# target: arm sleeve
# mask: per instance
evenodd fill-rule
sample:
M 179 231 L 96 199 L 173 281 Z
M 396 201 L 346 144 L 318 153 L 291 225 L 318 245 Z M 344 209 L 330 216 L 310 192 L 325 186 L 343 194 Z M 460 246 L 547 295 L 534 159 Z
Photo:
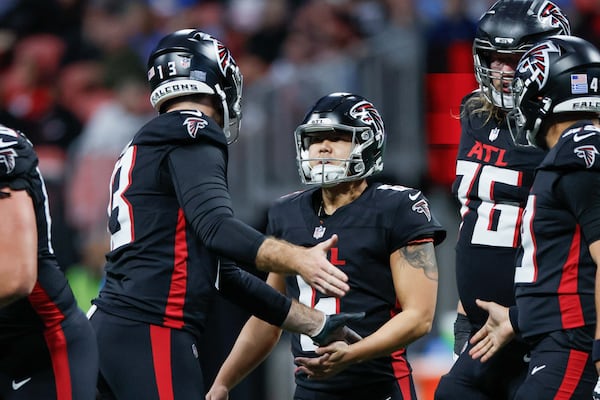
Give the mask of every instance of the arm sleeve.
M 283 323 L 288 314 L 291 307 L 291 299 L 285 296 L 257 277 L 235 266 L 233 263 L 222 260 L 219 272 L 218 288 L 220 293 L 226 298 L 235 304 L 261 319 L 273 325 L 280 327 Z
M 226 149 L 206 141 L 189 146 L 177 147 L 168 154 L 168 164 L 177 197 L 182 207 L 187 220 L 191 225 L 199 238 L 205 246 L 216 253 L 241 263 L 255 265 L 256 255 L 261 244 L 265 240 L 265 236 L 253 228 L 234 217 L 226 176 L 227 172 L 227 158 Z
M 560 180 L 557 192 L 572 211 L 581 227 L 584 237 L 589 244 L 600 239 L 600 175 L 599 171 L 588 170 L 584 172 L 580 170 L 563 176 Z

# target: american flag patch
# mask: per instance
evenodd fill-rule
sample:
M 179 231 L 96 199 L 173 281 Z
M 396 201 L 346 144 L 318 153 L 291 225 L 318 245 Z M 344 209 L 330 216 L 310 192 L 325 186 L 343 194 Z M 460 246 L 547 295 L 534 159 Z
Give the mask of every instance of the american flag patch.
M 148 78 L 148 80 L 150 80 L 155 76 L 155 72 L 154 67 L 151 67 L 148 72 L 147 74 Z
M 571 93 L 574 94 L 588 94 L 587 74 L 572 74 L 571 77 Z
M 190 71 L 190 78 L 203 82 L 206 82 L 206 72 L 202 71 L 199 71 L 194 70 Z

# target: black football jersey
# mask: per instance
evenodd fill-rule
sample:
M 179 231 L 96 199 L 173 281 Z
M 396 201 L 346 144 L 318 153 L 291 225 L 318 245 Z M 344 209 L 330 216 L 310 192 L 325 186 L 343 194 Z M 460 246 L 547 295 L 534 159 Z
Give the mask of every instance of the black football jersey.
M 589 244 L 600 238 L 600 131 L 588 121 L 579 123 L 566 130 L 556 145 L 550 151 L 538 169 L 528 200 L 523 219 L 522 232 L 523 243 L 518 255 L 515 277 L 516 302 L 519 310 L 518 324 L 525 338 L 553 331 L 595 325 L 594 291 L 596 267 L 589 253 Z
M 105 312 L 125 318 L 156 325 L 186 330 L 198 336 L 203 332 L 207 312 L 216 292 L 218 265 L 230 263 L 220 258 L 225 252 L 253 261 L 263 235 L 233 218 L 233 212 L 227 186 L 227 144 L 222 129 L 210 118 L 200 112 L 183 110 L 160 115 L 142 127 L 122 153 L 115 165 L 111 179 L 111 195 L 108 227 L 111 234 L 111 249 L 107 256 L 105 283 L 94 303 Z M 232 232 L 237 226 L 243 234 L 241 242 Z M 225 220 L 230 222 L 227 235 L 222 233 Z M 220 236 L 220 244 L 213 244 L 214 235 Z M 235 284 L 244 284 L 243 277 Z
M 456 164 L 456 177 L 451 190 L 460 203 L 461 221 L 456 249 L 456 275 L 459 297 L 471 322 L 477 326 L 483 325 L 488 315 L 474 304 L 477 298 L 496 302 L 506 306 L 514 305 L 514 271 L 516 251 L 520 244 L 519 228 L 529 189 L 533 180 L 534 170 L 544 157 L 543 151 L 530 146 L 516 145 L 506 121 L 499 123 L 493 117 L 488 119 L 486 114 L 480 114 L 472 111 L 462 114 L 461 121 L 462 129 Z
M 389 262 L 390 254 L 417 238 L 427 236 L 435 238 L 437 244 L 445 238 L 445 232 L 436 220 L 426 199 L 420 191 L 404 187 L 381 184 L 371 184 L 355 201 L 337 209 L 334 214 L 325 218 L 319 218 L 314 206 L 315 196 L 320 196 L 320 189 L 312 189 L 283 197 L 270 208 L 268 215 L 268 233 L 296 244 L 304 246 L 312 246 L 336 234 L 340 237 L 337 246 L 331 249 L 329 256 L 330 262 L 340 268 L 349 276 L 350 291 L 343 298 L 327 297 L 311 288 L 300 276 L 290 276 L 286 278 L 287 294 L 305 304 L 318 309 L 328 314 L 342 312 L 367 312 L 363 320 L 352 323 L 350 327 L 364 337 L 374 332 L 403 308 L 396 298 Z M 301 375 L 296 377 L 296 384 L 315 389 L 340 391 L 357 386 L 392 380 L 409 374 L 410 369 L 403 349 L 389 356 L 368 361 L 352 366 L 334 377 L 324 380 L 310 380 Z M 314 357 L 315 346 L 307 335 L 292 335 L 292 349 L 294 356 Z
M 0 309 L 0 342 L 55 326 L 64 321 L 78 309 L 72 292 L 63 273 L 59 268 L 51 244 L 51 219 L 49 213 L 48 197 L 43 179 L 38 168 L 38 159 L 30 142 L 20 133 L 0 125 L 0 189 L 8 187 L 14 190 L 26 190 L 31 197 L 35 211 L 38 239 L 38 273 L 37 281 L 32 292 L 29 296 Z

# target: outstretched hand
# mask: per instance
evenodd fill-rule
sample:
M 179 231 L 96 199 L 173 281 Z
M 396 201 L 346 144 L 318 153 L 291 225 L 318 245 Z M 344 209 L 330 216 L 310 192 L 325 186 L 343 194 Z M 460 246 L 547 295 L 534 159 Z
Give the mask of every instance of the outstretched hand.
M 297 366 L 296 373 L 303 373 L 312 379 L 323 379 L 328 378 L 340 372 L 349 367 L 353 363 L 348 355 L 348 350 L 350 346 L 346 343 L 341 341 L 336 341 L 324 347 L 320 347 L 315 350 L 319 357 L 296 357 L 294 361 Z
M 351 363 L 346 355 L 350 344 L 355 343 L 363 338 L 354 331 L 345 325 L 349 322 L 356 321 L 365 317 L 364 311 L 359 313 L 341 313 L 326 316 L 326 320 L 324 326 L 319 333 L 311 338 L 316 345 L 325 347 L 318 347 L 315 351 L 318 357 L 296 357 L 295 362 L 298 367 L 297 372 L 303 373 L 314 379 L 323 379 L 336 374 L 348 367 Z
M 476 303 L 479 307 L 488 312 L 489 316 L 484 326 L 477 332 L 473 336 L 469 342 L 474 346 L 469 350 L 469 354 L 474 359 L 481 359 L 481 363 L 487 361 L 515 336 L 515 333 L 510 322 L 509 315 L 509 309 L 496 303 L 484 301 L 477 299 Z
M 338 237 L 334 234 L 331 238 L 312 247 L 305 250 L 303 264 L 309 266 L 298 272 L 309 285 L 324 294 L 330 296 L 340 297 L 344 296 L 349 289 L 349 285 L 346 283 L 348 279 L 347 275 L 328 261 L 327 254 L 337 243 Z

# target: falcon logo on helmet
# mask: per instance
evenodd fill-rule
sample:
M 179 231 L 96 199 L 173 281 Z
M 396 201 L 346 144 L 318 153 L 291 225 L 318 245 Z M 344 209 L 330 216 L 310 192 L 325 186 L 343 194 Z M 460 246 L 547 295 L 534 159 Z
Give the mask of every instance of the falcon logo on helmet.
M 544 41 L 531 49 L 518 65 L 517 70 L 520 73 L 524 73 L 529 72 L 530 75 L 524 83 L 526 87 L 531 83 L 536 81 L 538 85 L 538 89 L 542 89 L 545 85 L 548 79 L 549 71 L 549 65 L 550 53 L 552 52 L 560 55 L 560 49 L 553 43 L 549 41 Z
M 596 154 L 600 154 L 594 145 L 587 145 L 581 146 L 574 149 L 576 156 L 583 159 L 588 169 L 593 166 L 595 162 Z
M 204 40 L 212 41 L 215 47 L 218 60 L 218 64 L 221 72 L 225 77 L 230 68 L 235 70 L 237 66 L 228 48 L 222 43 L 217 39 L 206 33 L 203 33 L 199 36 Z
M 539 21 L 543 23 L 547 23 L 553 27 L 560 27 L 566 33 L 570 32 L 570 25 L 568 19 L 556 5 L 550 1 L 546 1 L 544 5 L 540 9 L 538 16 Z
M 377 110 L 372 103 L 367 101 L 363 101 L 354 105 L 349 112 L 350 116 L 359 120 L 360 120 L 367 125 L 371 126 L 375 135 L 376 140 L 380 142 L 384 127 L 382 118 Z
M 235 67 L 235 63 L 228 49 L 220 42 L 216 41 L 218 57 L 219 57 L 219 64 L 222 72 L 224 76 L 230 67 Z

